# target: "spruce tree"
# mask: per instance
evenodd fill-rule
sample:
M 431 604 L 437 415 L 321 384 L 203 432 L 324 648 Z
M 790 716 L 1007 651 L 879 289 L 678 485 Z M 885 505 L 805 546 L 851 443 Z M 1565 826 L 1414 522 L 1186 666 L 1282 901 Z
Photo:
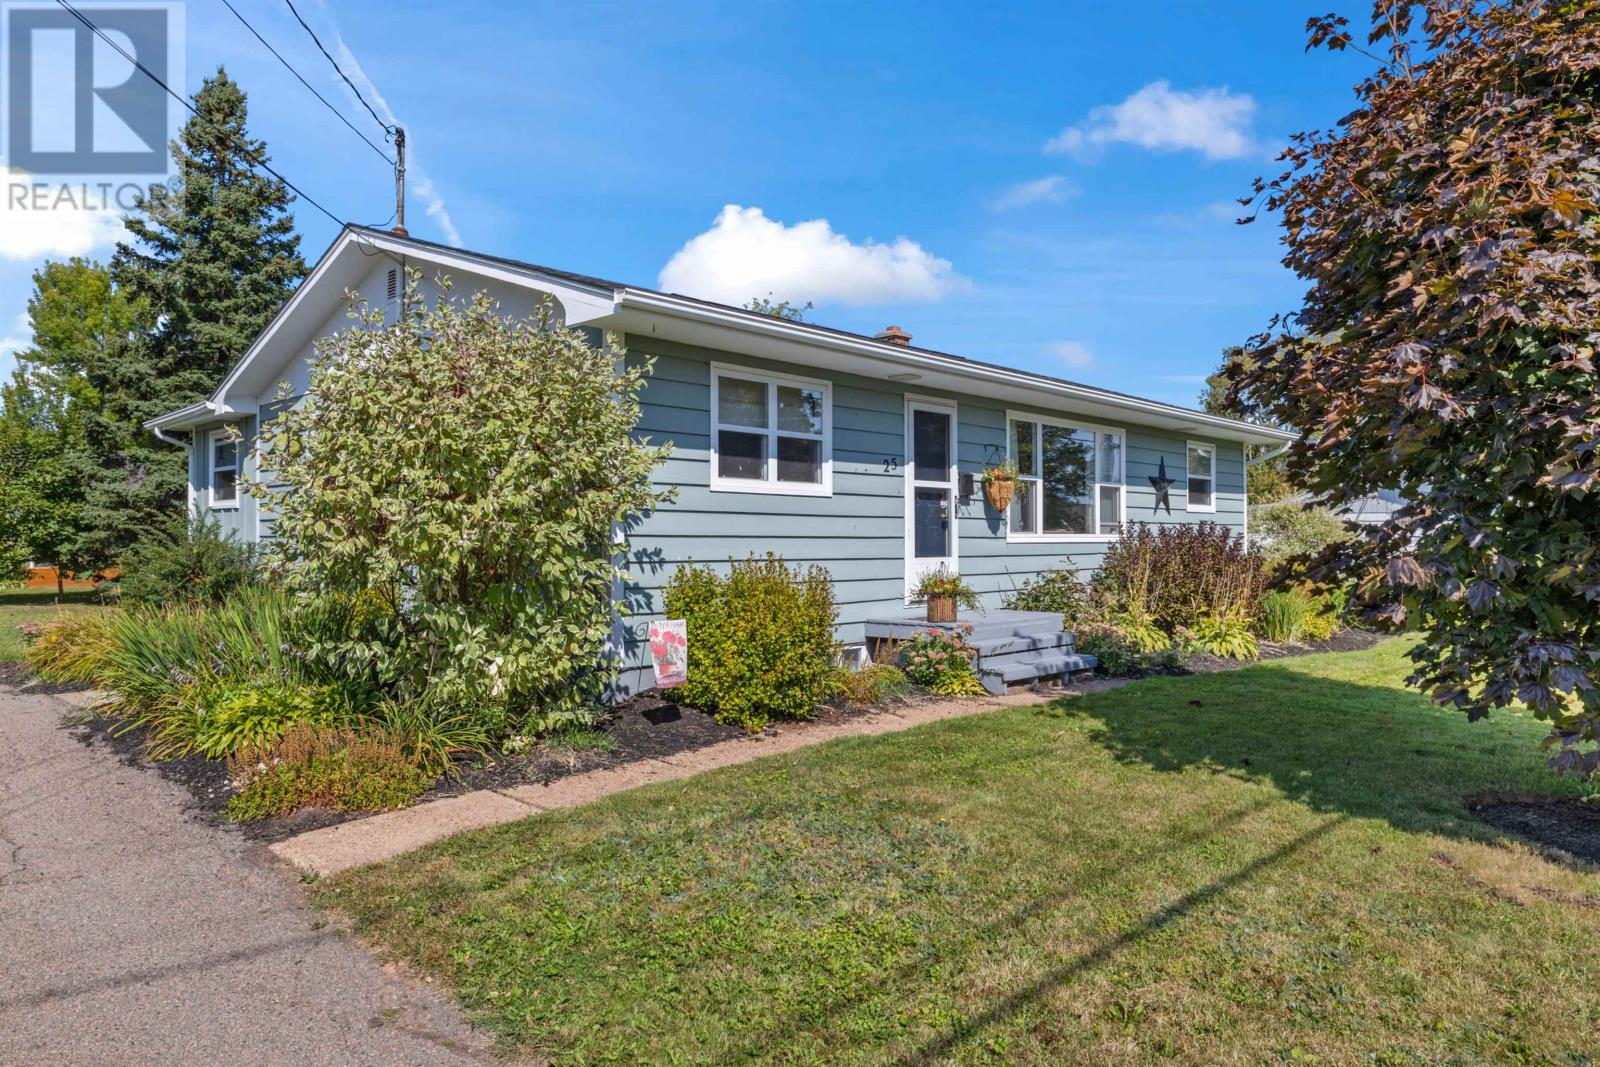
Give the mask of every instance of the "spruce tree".
M 143 531 L 170 518 L 184 497 L 186 458 L 181 450 L 159 441 L 141 427 L 144 420 L 206 398 L 305 275 L 286 186 L 251 163 L 270 160 L 264 142 L 248 136 L 245 92 L 220 67 L 193 99 L 197 111 L 171 145 L 176 177 L 138 201 L 123 222 L 134 240 L 119 244 L 111 264 L 112 280 L 128 300 L 147 309 L 148 328 L 116 343 L 103 364 L 89 375 L 101 401 L 88 433 L 98 461 L 88 486 L 88 513 L 95 530 L 89 554 L 99 563 L 109 562 Z

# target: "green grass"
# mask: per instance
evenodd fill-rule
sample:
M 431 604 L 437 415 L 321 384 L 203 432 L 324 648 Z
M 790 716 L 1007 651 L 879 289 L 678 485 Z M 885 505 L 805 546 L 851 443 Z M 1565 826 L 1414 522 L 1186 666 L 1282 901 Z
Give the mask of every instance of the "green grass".
M 343 909 L 381 951 L 443 980 L 509 1053 L 547 1056 L 557 1063 L 1462 1063 L 1590 1063 L 1596 1046 L 1600 875 L 1561 868 L 1471 819 L 1460 799 L 1487 790 L 1582 794 L 1584 787 L 1543 770 L 1539 723 L 1511 713 L 1475 725 L 1402 689 L 1405 645 L 1394 640 L 1368 652 L 1279 661 L 1220 675 L 1153 679 L 1117 691 L 957 720 L 894 735 L 841 741 L 461 837 L 317 884 L 318 902 Z
M 54 588 L 0 588 L 0 663 L 21 660 L 24 646 L 19 626 L 26 623 L 44 623 L 64 613 L 108 610 L 99 601 L 92 589 L 67 589 L 58 604 Z

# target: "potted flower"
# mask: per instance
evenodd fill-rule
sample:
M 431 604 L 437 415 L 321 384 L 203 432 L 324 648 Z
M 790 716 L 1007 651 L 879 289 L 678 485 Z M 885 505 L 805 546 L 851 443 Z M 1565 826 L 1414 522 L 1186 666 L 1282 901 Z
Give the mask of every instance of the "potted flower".
M 990 466 L 984 471 L 983 480 L 985 497 L 992 508 L 999 512 L 1004 513 L 1011 503 L 1015 493 L 1019 468 L 1014 463 L 1008 462 L 1003 464 Z
M 963 582 L 959 574 L 942 567 L 923 574 L 912 592 L 912 602 L 925 602 L 927 606 L 927 622 L 945 623 L 957 621 L 957 605 L 973 610 L 980 610 L 980 604 L 976 592 Z

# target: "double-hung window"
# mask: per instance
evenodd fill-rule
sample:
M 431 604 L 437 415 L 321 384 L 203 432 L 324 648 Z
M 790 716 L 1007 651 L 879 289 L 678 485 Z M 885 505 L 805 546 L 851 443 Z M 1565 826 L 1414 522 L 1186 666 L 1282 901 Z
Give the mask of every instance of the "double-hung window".
M 1018 484 L 1008 516 L 1008 537 L 1013 540 L 1046 540 L 1101 539 L 1116 536 L 1124 520 L 1125 495 L 1123 431 L 1028 415 L 1012 415 L 1009 419 L 1009 459 L 1018 466 Z
M 1187 442 L 1187 510 L 1193 512 L 1215 512 L 1215 449 L 1213 445 Z
M 239 443 L 222 430 L 217 430 L 208 435 L 210 468 L 209 475 L 209 501 L 212 508 L 232 508 L 238 505 Z
M 818 495 L 831 495 L 831 387 L 827 382 L 773 375 L 744 368 L 711 366 L 712 441 L 710 486 L 713 490 Z

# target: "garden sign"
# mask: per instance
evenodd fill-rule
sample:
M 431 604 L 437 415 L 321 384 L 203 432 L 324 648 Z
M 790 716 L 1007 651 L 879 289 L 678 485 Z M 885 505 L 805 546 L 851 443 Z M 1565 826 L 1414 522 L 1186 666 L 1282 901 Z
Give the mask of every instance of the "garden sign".
M 649 641 L 653 662 L 656 684 L 660 688 L 671 688 L 685 685 L 687 673 L 687 647 L 686 620 L 679 619 L 650 622 L 649 627 Z

